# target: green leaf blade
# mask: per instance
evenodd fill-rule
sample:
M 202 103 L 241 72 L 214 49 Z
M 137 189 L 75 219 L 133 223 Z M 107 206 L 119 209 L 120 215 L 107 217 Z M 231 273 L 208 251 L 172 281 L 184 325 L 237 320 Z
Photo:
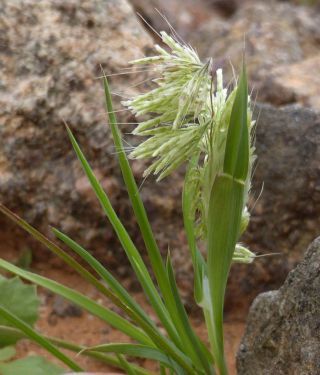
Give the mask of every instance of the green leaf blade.
M 145 343 L 149 343 L 149 339 L 143 332 L 126 320 L 110 310 L 78 292 L 54 281 L 27 271 L 22 270 L 6 261 L 0 259 L 0 267 L 21 277 L 47 289 L 63 297 L 79 306 L 127 335 L 139 342 Z
M 184 332 L 183 341 L 192 343 L 193 360 L 196 365 L 201 369 L 202 368 L 209 375 L 211 371 L 210 366 L 210 362 L 212 359 L 209 353 L 204 348 L 201 344 L 199 339 L 191 328 L 189 322 L 188 317 L 180 297 L 179 292 L 177 287 L 173 270 L 171 262 L 168 255 L 167 268 L 168 276 L 177 308 L 177 312 L 179 313 L 179 317 L 184 327 L 183 334 Z
M 91 284 L 95 286 L 99 291 L 105 292 L 105 287 L 89 272 L 78 262 L 69 255 L 62 249 L 25 221 L 0 203 L 0 211 L 4 214 L 11 220 L 27 232 L 36 240 L 47 248 L 61 259 L 72 268 L 86 280 Z
M 126 355 L 141 358 L 153 360 L 161 363 L 171 368 L 175 368 L 176 364 L 169 357 L 165 355 L 160 351 L 154 348 L 149 347 L 144 345 L 136 345 L 125 343 L 127 344 L 116 344 L 110 343 L 112 344 L 105 344 L 88 348 L 87 350 L 92 351 L 107 353 L 114 353 Z
M 248 87 L 245 66 L 243 65 L 242 73 L 240 79 L 232 109 L 226 144 L 224 163 L 224 173 L 234 176 L 235 179 L 246 180 L 249 168 L 249 133 L 247 117 L 248 107 Z
M 213 187 L 209 207 L 208 234 L 208 274 L 210 291 L 212 302 L 215 342 L 213 346 L 215 359 L 223 374 L 227 373 L 224 359 L 223 348 L 223 311 L 225 290 L 233 253 L 239 233 L 243 203 L 243 199 L 244 185 L 234 180 L 228 176 L 224 175 L 217 177 Z
M 75 363 L 72 359 L 67 356 L 58 349 L 51 343 L 40 334 L 38 333 L 31 327 L 9 311 L 4 307 L 0 305 L 0 316 L 11 322 L 9 323 L 23 332 L 30 338 L 57 358 L 71 369 L 78 372 L 83 369 Z
M 144 290 L 150 302 L 173 341 L 179 346 L 180 340 L 166 307 L 163 302 L 152 280 L 141 256 L 114 210 L 108 197 L 104 191 L 101 185 L 95 176 L 89 164 L 79 146 L 70 129 L 67 126 L 67 129 L 71 142 L 76 153 L 96 195 L 105 213 L 113 227 L 121 243 L 136 274 L 138 279 Z
M 107 79 L 108 78 L 104 77 L 104 85 L 106 101 L 106 105 L 109 116 L 109 121 L 118 158 L 124 181 L 126 185 L 131 203 L 146 247 L 151 264 L 153 272 L 155 276 L 164 301 L 172 322 L 176 323 L 175 324 L 178 335 L 171 328 L 168 332 L 170 337 L 179 348 L 184 350 L 190 356 L 194 356 L 193 344 L 190 340 L 190 338 L 186 333 L 185 328 L 188 332 L 192 331 L 192 327 L 181 320 L 181 316 L 177 308 L 174 297 L 163 260 L 159 249 L 154 237 L 151 226 L 136 183 L 124 149 L 120 131 L 118 127 L 116 117 L 113 110 L 112 98 Z M 181 337 L 187 337 L 187 341 L 181 342 Z M 168 324 L 164 324 L 167 329 Z
M 149 317 L 127 291 L 113 276 L 97 259 L 81 246 L 69 237 L 57 229 L 53 228 L 53 231 L 57 238 L 64 242 L 67 246 L 75 252 L 90 265 L 93 269 L 107 284 L 116 295 L 120 301 L 134 311 L 143 319 L 150 324 L 154 326 L 154 324 Z
M 86 348 L 86 347 L 70 342 L 53 337 L 43 336 L 50 342 L 60 348 L 68 350 L 77 353 L 81 352 L 85 355 L 92 358 L 100 361 L 109 365 L 123 369 L 125 369 L 116 357 L 98 352 L 91 351 L 87 351 L 83 352 Z M 24 333 L 20 331 L 16 328 L 3 326 L 0 326 L 0 335 L 13 336 L 20 340 L 21 339 L 32 339 Z M 144 369 L 136 365 L 132 365 L 132 366 L 138 375 L 151 375 L 150 371 Z
M 133 319 L 145 332 L 151 339 L 149 344 L 152 345 L 152 340 L 157 347 L 162 349 L 165 352 L 173 350 L 175 349 L 167 346 L 168 341 L 167 338 L 162 335 L 160 331 L 149 317 L 118 282 L 93 256 L 74 241 L 64 234 L 56 229 L 53 229 L 54 234 L 65 243 L 80 256 L 90 264 L 90 265 L 114 291 L 125 306 L 127 306 L 134 312 L 134 316 L 130 315 Z
M 246 71 L 244 65 L 236 92 L 231 113 L 226 142 L 223 169 L 222 173 L 218 174 L 213 182 L 209 200 L 208 229 L 208 273 L 209 285 L 212 308 L 210 321 L 213 331 L 209 336 L 216 363 L 221 375 L 228 373 L 224 355 L 223 320 L 224 296 L 233 254 L 240 234 L 242 213 L 244 205 L 245 189 L 249 171 L 249 131 L 247 118 L 248 106 L 248 95 Z

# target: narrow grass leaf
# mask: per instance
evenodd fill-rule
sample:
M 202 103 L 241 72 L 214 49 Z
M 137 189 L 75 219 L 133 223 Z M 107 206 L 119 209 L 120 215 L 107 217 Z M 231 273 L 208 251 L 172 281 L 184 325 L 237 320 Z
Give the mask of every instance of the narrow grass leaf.
M 80 256 L 89 263 L 91 267 L 101 276 L 103 280 L 110 285 L 125 305 L 126 304 L 134 313 L 133 318 L 137 323 L 153 341 L 154 344 L 160 349 L 170 355 L 179 353 L 179 349 L 174 347 L 167 338 L 163 336 L 153 322 L 120 284 L 113 277 L 93 256 L 74 241 L 56 229 L 52 229 L 57 237 L 65 243 Z
M 4 206 L 0 202 L 0 212 L 4 213 L 7 217 L 17 224 L 23 229 L 33 236 L 36 240 L 48 248 L 52 252 L 60 258 L 67 264 L 71 267 L 86 280 L 91 284 L 97 288 L 97 290 L 112 299 L 112 295 L 104 285 L 93 275 L 78 262 L 69 255 L 61 248 L 53 242 L 47 238 L 24 220 Z
M 128 307 L 136 314 L 153 328 L 157 328 L 154 323 L 134 299 L 130 295 L 126 290 L 113 276 L 97 259 L 81 246 L 69 237 L 57 229 L 53 228 L 53 233 L 71 249 L 76 253 L 92 267 L 92 268 L 107 284 L 119 299 L 121 301 L 121 305 Z
M 124 358 L 124 356 L 117 354 L 116 356 L 119 362 L 121 363 L 123 370 L 125 370 L 128 375 L 137 375 L 136 371 L 135 370 L 131 364 Z
M 185 352 L 192 356 L 193 349 L 191 340 L 184 341 L 182 345 L 180 337 L 185 336 L 186 323 L 181 321 L 179 312 L 176 307 L 175 301 L 168 278 L 165 266 L 159 249 L 154 237 L 140 194 L 127 158 L 123 146 L 121 135 L 113 109 L 112 99 L 107 79 L 108 78 L 104 77 L 104 85 L 106 101 L 106 105 L 109 116 L 109 121 L 116 149 L 121 170 L 128 192 L 130 200 L 148 252 L 149 259 L 165 304 L 172 320 L 175 324 L 178 335 L 174 332 L 170 331 L 167 332 L 176 345 L 181 349 L 183 348 Z M 188 331 L 193 330 L 189 324 Z
M 240 232 L 241 220 L 244 203 L 245 182 L 247 178 L 249 158 L 249 136 L 247 120 L 247 84 L 244 66 L 232 110 L 227 137 L 223 173 L 216 177 L 211 190 L 209 205 L 208 222 L 208 272 L 209 284 L 212 306 L 213 333 L 209 336 L 213 338 L 212 347 L 216 364 L 221 375 L 228 373 L 224 355 L 223 322 L 223 313 L 225 290 L 234 251 Z
M 8 310 L 2 306 L 0 306 L 0 316 L 1 316 L 8 321 L 14 326 L 23 332 L 31 339 L 39 345 L 45 349 L 58 359 L 65 364 L 71 369 L 77 372 L 83 371 L 81 367 L 77 364 L 70 358 L 63 353 L 51 343 L 47 340 L 40 334 L 38 333 L 32 328 Z
M 110 310 L 78 292 L 71 289 L 54 281 L 27 271 L 21 269 L 1 259 L 0 260 L 0 267 L 23 278 L 43 287 L 63 297 L 79 306 L 127 335 L 141 343 L 150 343 L 149 339 L 143 332 L 126 320 Z
M 97 197 L 100 202 L 103 209 L 114 229 L 140 282 L 151 304 L 168 333 L 175 343 L 179 343 L 179 339 L 174 325 L 165 306 L 162 301 L 145 265 L 142 258 L 126 230 L 119 219 L 112 206 L 109 199 L 94 174 L 73 135 L 70 129 L 67 126 L 67 130 L 74 149 Z
M 152 267 L 161 291 L 165 296 L 167 292 L 166 284 L 165 286 L 166 275 L 164 263 L 159 249 L 154 237 L 143 203 L 128 160 L 124 148 L 121 135 L 113 109 L 112 99 L 107 79 L 105 76 L 104 81 L 104 85 L 107 111 L 109 115 L 109 122 L 118 158 L 124 181 L 126 185 L 131 203 L 146 246 Z
M 29 233 L 36 239 L 57 255 L 80 274 L 81 276 L 97 288 L 96 289 L 106 296 L 114 303 L 120 308 L 124 311 L 134 320 L 136 318 L 132 314 L 128 307 L 123 303 L 108 289 L 87 270 L 74 259 L 70 256 L 62 249 L 54 243 L 48 239 L 25 221 L 4 206 L 0 204 L 0 211 L 1 211 L 12 220 Z M 143 342 L 151 344 L 150 340 Z
M 181 361 L 185 360 L 184 356 L 180 357 L 182 353 L 179 353 L 179 349 L 174 346 L 168 339 L 161 334 L 159 330 L 152 321 L 126 291 L 113 277 L 94 257 L 79 245 L 68 237 L 54 228 L 53 230 L 56 236 L 64 242 L 79 255 L 90 264 L 95 271 L 108 283 L 114 288 L 115 292 L 119 293 L 119 298 L 131 308 L 136 313 L 133 317 L 144 331 L 151 339 L 156 346 L 165 353 L 174 357 Z
M 210 354 L 201 343 L 201 342 L 192 329 L 190 329 L 190 325 L 189 320 L 179 294 L 175 279 L 170 257 L 168 255 L 167 260 L 167 268 L 168 276 L 171 286 L 180 319 L 184 325 L 184 334 L 183 340 L 187 340 L 191 342 L 193 346 L 194 354 L 195 359 L 194 362 L 199 368 L 204 370 L 206 374 L 211 374 L 210 362 L 212 362 L 212 358 Z
M 223 351 L 223 311 L 225 290 L 233 253 L 238 236 L 242 210 L 244 185 L 225 175 L 217 177 L 212 189 L 209 207 L 208 232 L 208 274 L 213 316 L 214 332 L 214 339 L 213 348 L 215 361 L 222 375 L 227 374 Z
M 236 95 L 232 109 L 229 128 L 228 130 L 224 163 L 224 172 L 234 177 L 235 179 L 246 180 L 249 167 L 249 132 L 247 119 L 248 105 L 248 88 L 245 66 L 243 63 L 242 73 L 239 80 L 239 85 L 237 89 Z
M 182 204 L 183 218 L 184 226 L 189 248 L 193 265 L 194 273 L 194 294 L 195 300 L 199 305 L 203 298 L 203 285 L 202 285 L 205 272 L 206 272 L 206 265 L 202 255 L 197 246 L 195 232 L 195 215 L 194 210 L 192 206 L 192 201 L 194 198 L 194 192 L 191 188 L 190 182 L 191 176 L 191 171 L 195 164 L 196 166 L 199 158 L 198 154 L 190 160 L 187 168 L 183 190 L 182 199 Z
M 74 343 L 53 337 L 42 335 L 45 339 L 49 341 L 56 346 L 60 348 L 75 352 L 76 353 L 82 352 L 83 355 L 87 356 L 105 363 L 114 367 L 117 367 L 121 369 L 124 369 L 122 365 L 116 357 L 112 355 L 104 354 L 100 352 L 88 351 L 83 351 L 87 348 L 85 346 L 81 346 Z M 24 333 L 16 328 L 4 326 L 0 326 L 0 335 L 4 335 L 8 337 L 14 337 L 18 339 L 32 339 Z M 137 375 L 151 375 L 153 373 L 134 364 L 130 365 L 135 369 Z
M 160 351 L 154 348 L 149 347 L 144 345 L 128 344 L 129 343 L 121 344 L 116 344 L 113 343 L 109 344 L 104 344 L 88 348 L 88 350 L 92 350 L 97 352 L 110 353 L 115 353 L 141 358 L 153 360 L 161 363 L 171 368 L 175 369 L 176 364 L 169 357 L 165 355 Z
M 150 338 L 137 328 L 122 318 L 117 316 L 116 314 L 76 292 L 69 289 L 68 288 L 53 281 L 23 270 L 5 261 L 0 259 L 0 268 L 3 268 L 26 279 L 53 291 L 55 293 L 59 294 L 73 302 L 111 325 L 127 334 L 143 344 L 151 345 Z M 156 331 L 146 329 L 149 327 L 147 323 L 144 328 L 157 346 L 172 356 L 181 366 L 187 370 L 191 370 L 191 363 L 188 357 L 169 340 L 164 337 Z M 116 325 L 110 324 L 114 321 L 109 319 L 109 313 L 119 319 L 121 324 L 122 322 L 126 327 L 122 327 L 122 324 Z M 90 301 L 88 306 L 85 301 Z M 72 292 L 70 296 L 68 292 Z M 77 297 L 81 298 L 79 301 Z

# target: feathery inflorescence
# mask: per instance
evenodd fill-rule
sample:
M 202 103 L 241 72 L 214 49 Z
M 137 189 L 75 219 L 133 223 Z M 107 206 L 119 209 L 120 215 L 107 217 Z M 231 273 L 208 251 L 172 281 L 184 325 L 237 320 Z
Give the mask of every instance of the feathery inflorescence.
M 192 204 L 196 234 L 200 238 L 206 238 L 207 227 L 208 203 L 212 186 L 216 176 L 221 173 L 224 159 L 226 141 L 231 113 L 236 93 L 237 85 L 229 93 L 223 82 L 223 73 L 221 68 L 214 73 L 212 59 L 203 64 L 195 51 L 189 46 L 179 42 L 165 32 L 161 32 L 162 41 L 170 50 L 169 52 L 158 45 L 154 46 L 158 55 L 137 60 L 130 62 L 135 65 L 152 66 L 152 71 L 159 74 L 153 81 L 156 87 L 149 91 L 123 103 L 138 117 L 147 117 L 134 129 L 133 134 L 148 137 L 131 152 L 129 156 L 135 159 L 152 159 L 152 164 L 144 171 L 144 177 L 152 174 L 157 175 L 158 181 L 169 175 L 180 166 L 197 156 L 197 163 L 191 166 L 186 181 L 194 197 Z M 255 258 L 253 253 L 239 245 L 235 248 L 234 261 L 249 263 Z M 250 169 L 245 182 L 245 203 L 250 189 L 251 170 L 254 159 L 254 147 L 250 145 Z M 245 230 L 249 221 L 249 215 L 246 205 L 243 206 L 241 233 Z M 248 107 L 248 131 L 252 134 L 253 124 L 250 107 Z

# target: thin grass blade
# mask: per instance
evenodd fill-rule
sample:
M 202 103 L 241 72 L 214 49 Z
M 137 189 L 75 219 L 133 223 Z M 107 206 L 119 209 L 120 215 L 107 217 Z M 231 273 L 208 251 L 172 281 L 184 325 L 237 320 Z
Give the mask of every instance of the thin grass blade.
M 80 372 L 84 370 L 70 358 L 60 351 L 60 350 L 32 328 L 4 307 L 0 305 L 0 315 L 9 322 L 15 327 L 16 327 L 20 330 L 29 338 L 45 349 L 54 356 L 69 367 L 72 371 Z
M 214 329 L 214 338 L 213 349 L 215 360 L 220 371 L 221 375 L 227 374 L 223 351 L 223 311 L 225 290 L 233 253 L 238 236 L 242 210 L 244 186 L 226 176 L 217 177 L 212 189 L 212 193 L 209 206 L 208 235 L 208 274 L 212 306 Z
M 164 304 L 163 303 L 144 263 L 142 258 L 123 225 L 119 219 L 112 206 L 109 199 L 94 174 L 91 168 L 74 137 L 70 129 L 67 127 L 68 133 L 73 146 L 76 153 L 96 195 L 105 213 L 113 227 L 121 243 L 136 274 L 138 279 L 144 290 L 151 304 L 168 333 L 175 343 L 179 344 L 180 340 L 173 323 Z
M 112 299 L 112 297 L 109 292 L 101 282 L 93 275 L 78 262 L 64 251 L 64 250 L 47 238 L 24 220 L 4 206 L 0 202 L 0 212 L 1 212 L 23 229 L 30 234 L 39 242 L 48 248 L 52 252 L 60 258 L 67 264 L 80 274 L 84 279 L 97 288 L 98 290 Z
M 190 368 L 190 364 L 188 359 L 185 354 L 164 336 L 161 333 L 152 321 L 130 296 L 127 292 L 99 262 L 88 252 L 78 244 L 63 233 L 53 228 L 53 231 L 56 236 L 66 244 L 87 262 L 102 278 L 107 283 L 111 282 L 112 286 L 117 294 L 119 292 L 119 297 L 123 303 L 132 309 L 133 314 L 132 318 L 144 331 L 152 340 L 147 344 L 152 346 L 152 343 L 169 356 L 173 358 L 185 368 Z
M 202 255 L 200 251 L 198 250 L 196 240 L 194 224 L 195 222 L 195 215 L 194 210 L 192 206 L 192 202 L 194 198 L 195 192 L 192 188 L 193 186 L 191 179 L 192 179 L 191 172 L 194 165 L 197 165 L 199 157 L 198 154 L 190 160 L 187 168 L 183 190 L 182 199 L 182 203 L 183 219 L 185 231 L 192 260 L 194 272 L 194 294 L 195 300 L 199 305 L 203 298 L 203 285 L 202 285 L 205 273 L 206 273 L 206 265 Z
M 113 276 L 97 259 L 81 246 L 69 237 L 57 229 L 52 228 L 53 232 L 57 238 L 63 242 L 71 249 L 76 253 L 91 266 L 94 271 L 104 280 L 111 289 L 120 300 L 121 302 L 127 306 L 138 315 L 142 319 L 149 324 L 154 328 L 156 328 L 155 324 L 134 299 L 130 295 L 126 290 Z
M 88 348 L 87 350 L 106 353 L 114 353 L 126 355 L 140 358 L 149 359 L 154 361 L 159 362 L 170 368 L 175 369 L 177 365 L 173 360 L 158 350 L 144 345 L 128 344 L 130 343 L 121 344 L 117 344 L 111 343 L 109 344 L 104 344 Z
M 0 260 L 0 267 L 38 285 L 42 286 L 80 306 L 81 307 L 102 320 L 123 332 L 134 339 L 143 344 L 152 345 L 149 337 L 136 327 L 106 308 L 89 299 L 81 294 L 51 280 L 35 274 L 23 270 L 1 259 Z M 159 347 L 169 354 L 184 368 L 188 371 L 191 371 L 192 367 L 191 362 L 187 356 L 177 348 L 166 338 L 149 331 L 147 331 L 152 338 L 153 342 L 157 342 Z
M 188 332 L 192 331 L 191 325 L 186 326 L 186 322 L 183 322 L 177 309 L 164 263 L 159 249 L 154 237 L 140 194 L 127 158 L 123 146 L 121 135 L 113 109 L 112 99 L 107 79 L 108 78 L 104 77 L 104 85 L 107 111 L 109 115 L 109 121 L 118 158 L 124 181 L 126 185 L 131 203 L 147 249 L 151 265 L 164 301 L 170 315 L 171 319 L 175 324 L 178 335 L 173 335 L 168 332 L 176 345 L 187 353 L 193 358 L 197 360 L 193 345 L 185 331 L 186 327 Z M 182 337 L 187 338 L 181 342 Z
M 120 308 L 131 318 L 135 321 L 135 315 L 132 315 L 132 311 L 115 295 L 108 289 L 95 277 L 79 263 L 65 252 L 65 251 L 48 239 L 25 221 L 4 206 L 0 204 L 0 211 L 1 211 L 12 220 L 29 233 L 37 240 L 57 255 L 80 274 L 80 275 L 94 286 L 104 295 L 108 297 L 112 302 Z M 148 342 L 151 344 L 151 341 Z
M 139 329 L 126 320 L 110 310 L 78 292 L 54 281 L 27 271 L 21 269 L 1 259 L 0 260 L 0 267 L 10 272 L 45 288 L 63 297 L 79 306 L 85 310 L 96 316 L 113 327 L 119 330 L 135 340 L 144 344 L 150 344 L 150 339 Z
M 116 356 L 119 362 L 121 363 L 123 370 L 125 370 L 128 375 L 137 375 L 137 373 L 133 367 L 124 357 L 124 356 L 117 354 Z
M 160 332 L 153 322 L 127 292 L 109 272 L 88 252 L 74 241 L 64 234 L 56 229 L 52 229 L 56 236 L 66 244 L 87 262 L 101 277 L 112 289 L 125 305 L 126 304 L 136 314 L 133 318 L 149 336 L 157 347 L 165 352 L 172 353 L 173 349 L 176 353 L 179 349 L 169 345 L 169 341 Z
M 175 300 L 180 319 L 184 325 L 184 329 L 185 337 L 182 339 L 186 339 L 191 342 L 196 353 L 196 358 L 200 358 L 200 361 L 195 362 L 200 369 L 204 369 L 206 374 L 211 374 L 211 368 L 210 363 L 212 363 L 212 358 L 209 352 L 205 348 L 197 337 L 192 329 L 190 329 L 190 325 L 189 320 L 182 302 L 180 298 L 171 262 L 169 255 L 167 258 L 167 268 L 168 276 L 171 286 L 172 290 Z
M 43 337 L 57 347 L 78 353 L 82 351 L 82 354 L 100 361 L 112 366 L 124 369 L 122 365 L 116 357 L 112 355 L 104 354 L 100 352 L 88 351 L 83 351 L 87 348 L 85 346 L 81 346 L 74 343 L 63 340 L 53 337 L 42 335 Z M 28 337 L 25 333 L 16 328 L 12 327 L 4 326 L 0 326 L 0 335 L 3 335 L 17 339 L 28 339 L 32 340 L 32 338 Z M 138 375 L 152 375 L 153 373 L 134 364 L 130 366 L 132 366 Z
M 248 90 L 246 70 L 243 62 L 242 72 L 239 80 L 239 84 L 232 109 L 230 123 L 227 136 L 224 164 L 224 173 L 228 174 L 236 179 L 246 180 L 249 168 L 249 134 L 247 114 L 248 112 Z

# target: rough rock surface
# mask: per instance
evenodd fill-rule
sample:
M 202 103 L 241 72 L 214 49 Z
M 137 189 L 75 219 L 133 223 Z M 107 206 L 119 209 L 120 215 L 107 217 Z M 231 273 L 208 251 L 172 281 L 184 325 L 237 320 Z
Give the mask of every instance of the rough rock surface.
M 229 293 L 233 295 L 238 291 L 242 295 L 265 290 L 266 286 L 276 288 L 282 283 L 287 274 L 301 258 L 303 251 L 314 238 L 319 235 L 320 221 L 320 114 L 296 105 L 291 105 L 280 109 L 264 104 L 257 104 L 255 108 L 255 116 L 258 120 L 256 132 L 256 149 L 258 160 L 255 169 L 250 203 L 252 215 L 249 228 L 243 239 L 244 243 L 249 244 L 258 254 L 277 253 L 281 254 L 258 259 L 250 266 L 237 265 L 233 267 Z
M 46 234 L 50 233 L 48 225 L 56 226 L 92 251 L 119 275 L 124 276 L 128 270 L 121 248 L 104 216 L 74 155 L 62 124 L 65 119 L 73 130 L 98 177 L 107 191 L 116 210 L 139 247 L 143 248 L 124 188 L 109 132 L 105 119 L 103 94 L 100 81 L 94 78 L 100 74 L 100 63 L 108 73 L 115 73 L 127 66 L 127 61 L 148 53 L 151 46 L 151 40 L 135 17 L 132 9 L 125 0 L 115 0 L 73 1 L 30 1 L 8 2 L 0 0 L 1 11 L 0 26 L 0 65 L 0 200 Z M 246 300 L 240 297 L 261 290 L 273 281 L 277 287 L 295 262 L 299 260 L 301 251 L 315 234 L 319 223 L 319 166 L 317 162 L 320 158 L 319 117 L 311 111 L 291 108 L 282 111 L 274 108 L 257 106 L 257 112 L 261 110 L 257 136 L 259 161 L 256 172 L 254 193 L 258 193 L 264 180 L 264 192 L 255 207 L 250 231 L 245 240 L 256 250 L 265 252 L 285 250 L 285 257 L 262 258 L 252 266 L 234 266 L 229 291 L 231 296 L 237 296 L 237 301 Z M 185 294 L 191 297 L 190 258 L 186 253 L 186 242 L 182 227 L 180 207 L 182 180 L 178 173 L 156 185 L 151 179 L 143 182 L 141 177 L 144 167 L 141 162 L 133 162 L 133 169 L 139 183 L 143 184 L 141 192 L 161 249 L 165 254 L 169 246 L 173 256 L 178 278 Z M 111 76 L 113 90 L 127 94 L 139 88 L 132 86 L 146 78 L 133 75 Z M 25 241 L 18 229 L 0 215 L 1 243 Z M 120 122 L 135 121 L 125 112 L 118 112 Z M 43 250 L 34 252 L 35 258 L 47 259 L 48 253 Z M 29 237 L 24 245 L 39 250 Z M 122 125 L 124 132 L 130 131 L 130 125 Z
M 252 232 L 255 242 L 271 251 L 282 251 L 292 258 L 296 254 L 300 254 L 317 234 L 320 226 L 320 219 L 318 214 L 320 210 L 320 114 L 296 105 L 292 105 L 279 109 L 266 104 L 256 106 L 255 115 L 258 120 L 256 134 L 256 148 L 258 159 L 254 174 L 252 193 L 253 208 L 250 232 Z M 261 196 L 257 200 L 253 195 L 258 195 L 262 188 Z
M 178 32 L 181 37 L 186 38 L 193 32 L 198 29 L 201 24 L 213 17 L 220 17 L 218 13 L 208 4 L 206 0 L 184 0 L 182 5 L 181 0 L 129 0 L 136 10 L 157 32 L 164 30 L 170 33 L 170 28 L 169 23 Z M 147 31 L 152 33 L 153 37 L 156 34 L 144 23 Z M 162 17 L 159 12 L 163 15 Z
M 129 227 L 134 225 L 123 188 L 106 119 L 102 82 L 95 78 L 101 75 L 100 63 L 109 75 L 118 72 L 127 66 L 128 61 L 146 54 L 152 45 L 151 40 L 137 20 L 130 5 L 124 0 L 112 0 L 76 1 L 29 1 L 8 2 L 4 0 L 0 2 L 0 18 L 1 37 L 0 61 L 1 67 L 0 88 L 0 200 L 42 231 L 48 234 L 48 225 L 58 226 L 89 248 L 95 248 L 111 262 L 122 254 L 115 250 L 120 246 L 110 246 L 114 240 L 111 228 L 104 218 L 70 145 L 63 124 L 64 119 L 74 131 L 95 171 L 109 194 L 115 206 L 125 218 Z M 112 87 L 118 92 L 130 92 L 129 86 L 141 81 L 142 77 L 131 75 L 112 76 Z M 120 122 L 133 121 L 126 112 L 119 112 Z M 10 227 L 7 220 L 1 215 L 2 231 Z M 128 124 L 123 131 L 130 131 Z
M 320 110 L 320 53 L 315 56 L 313 56 L 300 62 L 286 66 L 281 66 L 273 68 L 270 72 L 269 79 L 264 82 L 259 94 L 259 99 L 267 102 L 271 102 L 278 105 L 281 105 L 294 102 L 300 102 L 305 106 Z
M 261 294 L 255 300 L 250 310 L 245 334 L 239 349 L 237 360 L 238 375 L 267 375 L 271 374 L 284 375 L 316 375 L 320 373 L 320 301 L 319 297 L 320 283 L 320 236 L 311 244 L 303 260 L 288 276 L 283 286 L 279 290 Z
M 320 36 L 320 5 L 312 1 L 297 1 L 209 0 L 185 0 L 182 7 L 181 0 L 131 0 L 131 2 L 155 29 L 160 30 L 164 29 L 169 31 L 169 26 L 159 15 L 155 9 L 160 9 L 180 35 L 197 49 L 204 60 L 209 57 L 213 57 L 217 66 L 222 65 L 229 79 L 233 74 L 230 61 L 237 69 L 241 61 L 244 47 L 246 44 L 246 58 L 250 76 L 250 83 L 257 94 L 259 100 L 279 105 L 298 102 L 316 109 L 320 109 L 317 79 L 320 75 L 319 58 Z
M 320 12 L 316 12 L 313 8 L 298 6 L 292 4 L 273 1 L 255 1 L 242 4 L 231 18 L 221 21 L 214 19 L 210 20 L 202 25 L 198 32 L 190 35 L 192 43 L 197 46 L 199 53 L 204 57 L 213 57 L 218 64 L 222 64 L 229 73 L 229 77 L 233 76 L 230 61 L 236 69 L 241 62 L 244 46 L 246 53 L 246 61 L 250 75 L 250 81 L 255 90 L 263 95 L 263 87 L 268 84 L 270 76 L 270 69 L 280 66 L 286 67 L 290 64 L 298 62 L 315 55 L 319 52 L 320 40 Z
M 0 1 L 0 65 L 0 201 L 48 236 L 52 235 L 49 226 L 58 227 L 92 252 L 119 276 L 127 277 L 129 269 L 123 251 L 101 209 L 73 151 L 63 125 L 63 119 L 71 127 L 91 165 L 108 194 L 115 209 L 137 245 L 143 250 L 143 246 L 123 183 L 106 119 L 102 82 L 96 77 L 101 75 L 100 63 L 108 74 L 116 74 L 128 67 L 128 61 L 148 54 L 153 42 L 136 18 L 131 6 L 124 0 L 65 1 L 47 0 L 39 2 L 35 0 L 23 0 L 15 2 Z M 142 174 L 145 167 L 142 162 L 132 162 L 133 170 L 139 184 L 143 184 L 142 195 L 162 250 L 166 253 L 169 245 L 177 262 L 187 267 L 186 257 L 182 255 L 180 250 L 183 239 L 180 214 L 181 178 L 177 175 L 155 186 L 151 180 L 143 181 Z M 54 257 L 48 257 L 49 253 L 0 214 L 1 240 L 0 254 L 7 257 L 7 248 L 32 248 L 34 259 L 47 260 L 53 265 L 61 266 L 61 262 Z M 146 75 L 130 74 L 110 77 L 112 90 L 129 95 L 143 89 L 146 84 L 135 86 L 146 79 Z M 114 96 L 119 121 L 123 132 L 130 132 L 134 119 L 120 105 L 121 96 Z M 135 141 L 126 136 L 128 142 Z M 134 284 L 131 276 L 130 287 Z

